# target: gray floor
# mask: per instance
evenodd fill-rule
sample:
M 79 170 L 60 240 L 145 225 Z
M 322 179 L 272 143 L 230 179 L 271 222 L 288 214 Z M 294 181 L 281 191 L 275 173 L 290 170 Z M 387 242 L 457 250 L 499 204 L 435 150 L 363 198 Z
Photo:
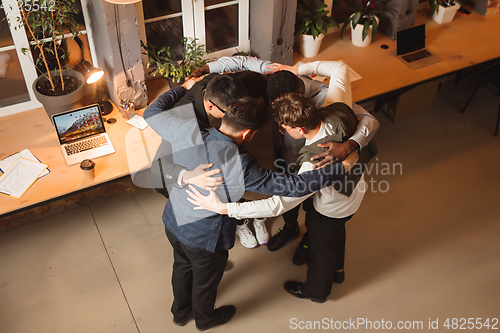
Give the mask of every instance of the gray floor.
M 485 89 L 481 89 L 465 114 L 457 112 L 468 96 L 468 83 L 441 90 L 432 111 L 394 124 L 382 114 L 376 114 L 382 126 L 377 136 L 380 153 L 368 178 L 373 186 L 355 217 L 347 225 L 346 281 L 341 285 L 335 285 L 327 302 L 323 304 L 292 298 L 281 288 L 285 280 L 305 278 L 306 267 L 296 267 L 290 262 L 298 240 L 279 251 L 271 253 L 264 247 L 248 250 L 238 243 L 230 252 L 231 268 L 227 271 L 220 286 L 217 305 L 233 304 L 238 308 L 235 317 L 227 324 L 211 330 L 215 332 L 290 332 L 309 321 L 321 321 L 323 328 L 339 325 L 337 321 L 372 322 L 358 326 L 361 331 L 370 332 L 391 322 L 393 330 L 401 320 L 407 328 L 423 323 L 420 331 L 429 331 L 429 321 L 438 320 L 438 331 L 450 331 L 443 325 L 447 318 L 488 318 L 491 325 L 500 317 L 500 175 L 500 139 L 492 136 L 499 101 Z M 170 282 L 172 251 L 164 235 L 160 217 L 164 203 L 163 197 L 146 190 L 138 190 L 131 194 L 114 195 L 104 200 L 0 234 L 0 332 L 101 333 L 196 332 L 192 319 L 185 327 L 174 326 L 169 311 L 172 299 Z M 281 218 L 268 220 L 268 228 L 274 232 L 283 223 Z

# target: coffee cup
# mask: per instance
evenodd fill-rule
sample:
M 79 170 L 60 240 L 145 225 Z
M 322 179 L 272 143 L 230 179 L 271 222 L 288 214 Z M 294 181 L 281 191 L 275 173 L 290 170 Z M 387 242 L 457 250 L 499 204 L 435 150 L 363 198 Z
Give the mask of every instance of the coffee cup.
M 86 181 L 90 181 L 94 179 L 95 175 L 95 162 L 91 161 L 93 160 L 86 159 L 81 162 L 80 167 L 84 173 L 85 179 Z

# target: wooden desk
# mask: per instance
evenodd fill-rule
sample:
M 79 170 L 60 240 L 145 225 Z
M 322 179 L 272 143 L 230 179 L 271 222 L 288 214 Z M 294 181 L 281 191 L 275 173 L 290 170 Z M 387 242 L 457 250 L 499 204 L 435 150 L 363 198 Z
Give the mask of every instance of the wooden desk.
M 458 13 L 452 22 L 441 25 L 431 19 L 429 9 L 425 8 L 418 11 L 414 25 L 426 24 L 426 47 L 442 59 L 439 63 L 415 70 L 411 69 L 396 57 L 396 42 L 380 33 L 368 47 L 355 47 L 350 40 L 350 32 L 346 31 L 342 41 L 339 33 L 329 34 L 324 38 L 320 52 L 316 57 L 306 58 L 298 54 L 294 54 L 294 63 L 321 60 L 342 60 L 363 78 L 352 83 L 352 95 L 355 102 L 363 101 L 409 86 L 452 73 L 456 71 L 500 57 L 500 14 L 484 16 L 474 12 L 467 16 Z M 388 49 L 381 49 L 382 44 L 388 45 Z
M 396 42 L 379 33 L 371 45 L 365 48 L 356 47 L 351 43 L 349 33 L 341 40 L 338 33 L 325 36 L 320 54 L 313 58 L 304 58 L 299 55 L 294 55 L 294 62 L 342 59 L 363 77 L 352 84 L 353 101 L 362 101 L 441 76 L 484 62 L 500 57 L 500 15 L 483 16 L 474 12 L 467 16 L 458 15 L 451 23 L 440 25 L 430 19 L 429 9 L 422 9 L 417 15 L 415 25 L 426 23 L 427 39 L 427 47 L 442 58 L 442 62 L 416 70 L 412 70 L 396 58 Z M 50 120 L 42 108 L 0 118 L 0 160 L 18 151 L 28 148 L 44 163 L 49 164 L 50 174 L 36 181 L 30 189 L 19 199 L 11 198 L 0 194 L 0 216 L 126 176 L 147 166 L 154 155 L 161 139 L 149 127 L 143 132 L 129 125 L 116 108 L 107 118 L 113 117 L 117 119 L 116 124 L 105 124 L 116 151 L 114 154 L 95 159 L 96 165 L 96 179 L 92 182 L 86 183 L 78 165 L 67 166 L 63 158 L 56 135 Z M 382 44 L 389 45 L 388 49 L 381 49 Z
M 115 118 L 118 122 L 104 125 L 115 148 L 115 153 L 94 159 L 96 163 L 96 175 L 94 180 L 86 183 L 79 164 L 67 166 L 61 151 L 54 127 L 43 108 L 36 109 L 8 116 L 1 117 L 0 138 L 0 159 L 27 148 L 44 163 L 49 165 L 50 174 L 37 180 L 20 199 L 0 195 L 0 216 L 60 197 L 97 185 L 127 176 L 147 166 L 154 155 L 161 139 L 149 126 L 142 131 L 126 123 L 126 119 L 122 117 L 118 110 L 115 106 L 113 112 L 105 118 Z

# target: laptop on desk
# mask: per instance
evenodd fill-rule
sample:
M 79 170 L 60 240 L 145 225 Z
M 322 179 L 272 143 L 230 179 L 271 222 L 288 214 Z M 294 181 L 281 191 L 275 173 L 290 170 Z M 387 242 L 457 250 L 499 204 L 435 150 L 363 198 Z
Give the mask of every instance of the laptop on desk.
M 63 155 L 68 165 L 79 163 L 85 159 L 91 159 L 116 152 L 104 127 L 104 123 L 101 114 L 99 104 L 94 104 L 88 106 L 52 115 L 52 119 L 57 133 Z
M 416 69 L 424 67 L 441 61 L 441 59 L 437 56 L 425 49 L 425 25 L 423 24 L 418 26 L 402 30 L 397 32 L 397 57 L 412 69 Z

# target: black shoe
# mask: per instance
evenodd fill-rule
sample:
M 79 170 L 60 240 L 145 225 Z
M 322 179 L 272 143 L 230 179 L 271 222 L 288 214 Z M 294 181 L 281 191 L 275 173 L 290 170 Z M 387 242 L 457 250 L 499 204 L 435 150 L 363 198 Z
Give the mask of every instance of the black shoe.
M 304 299 L 308 299 L 319 303 L 323 303 L 327 300 L 325 299 L 327 298 L 323 299 L 314 298 L 308 295 L 305 289 L 305 283 L 303 283 L 295 281 L 287 281 L 284 285 L 284 289 L 290 294 L 298 298 Z
M 308 262 L 308 257 L 309 259 L 308 252 L 308 246 L 304 240 L 304 237 L 299 244 L 298 248 L 295 252 L 292 260 L 295 265 L 302 265 Z
M 231 305 L 226 305 L 228 306 L 223 306 L 214 310 L 214 317 L 211 322 L 207 324 L 202 326 L 196 325 L 196 328 L 200 331 L 205 331 L 216 326 L 218 326 L 227 323 L 234 315 L 236 311 L 236 310 L 235 306 Z
M 345 273 L 343 269 L 341 270 L 343 271 L 337 272 L 337 270 L 334 274 L 334 282 L 339 284 L 344 282 L 345 277 Z
M 284 229 L 278 229 L 278 233 L 273 236 L 272 236 L 267 245 L 268 249 L 271 251 L 276 251 L 282 248 L 288 241 L 294 237 L 299 234 L 300 230 L 298 226 L 298 223 L 295 229 L 289 227 L 285 224 L 283 228 Z

